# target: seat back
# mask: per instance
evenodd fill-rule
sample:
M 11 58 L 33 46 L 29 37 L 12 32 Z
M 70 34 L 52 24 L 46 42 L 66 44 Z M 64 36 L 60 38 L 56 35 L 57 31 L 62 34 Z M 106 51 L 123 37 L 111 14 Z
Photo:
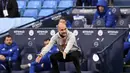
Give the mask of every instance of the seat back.
M 61 0 L 59 3 L 58 8 L 68 8 L 73 6 L 73 1 L 71 0 Z
M 17 2 L 19 10 L 20 9 L 22 9 L 26 7 L 26 1 L 22 0 L 18 0 Z
M 37 49 L 35 48 L 29 47 L 25 47 L 22 51 L 21 55 L 22 57 L 22 62 L 21 60 L 22 64 L 27 64 L 31 62 L 35 61 L 37 52 Z
M 37 8 L 37 9 L 41 7 L 41 1 L 40 0 L 36 0 L 34 1 L 29 1 L 27 5 L 27 8 Z
M 41 9 L 38 16 L 41 17 L 47 16 L 54 13 L 54 10 L 52 9 Z
M 26 9 L 24 12 L 23 16 L 26 17 L 37 17 L 38 14 L 38 10 L 36 9 Z
M 93 27 L 105 27 L 105 20 L 102 18 L 98 18 L 97 20 L 96 18 L 95 25 L 94 23 Z
M 43 4 L 42 8 L 56 8 L 57 6 L 57 1 L 53 0 L 51 1 L 44 1 Z

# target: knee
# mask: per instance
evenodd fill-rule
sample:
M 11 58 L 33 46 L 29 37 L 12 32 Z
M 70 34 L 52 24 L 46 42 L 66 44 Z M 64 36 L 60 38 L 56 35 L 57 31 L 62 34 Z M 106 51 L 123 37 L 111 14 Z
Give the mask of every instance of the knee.
M 77 56 L 72 56 L 72 59 L 75 60 L 79 60 L 79 57 Z

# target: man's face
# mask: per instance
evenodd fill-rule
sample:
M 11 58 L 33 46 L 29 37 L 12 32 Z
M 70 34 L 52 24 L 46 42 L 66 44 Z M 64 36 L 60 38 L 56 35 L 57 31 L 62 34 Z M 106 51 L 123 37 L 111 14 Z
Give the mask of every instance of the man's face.
M 4 43 L 8 45 L 11 45 L 12 43 L 12 38 L 10 37 L 6 37 Z
M 66 24 L 66 20 L 62 19 L 60 19 L 59 22 L 60 23 Z
M 63 37 L 66 37 L 67 35 L 67 28 L 63 26 L 64 27 L 59 27 L 58 30 L 59 34 Z M 65 25 L 64 23 L 63 25 Z
M 49 44 L 50 41 L 48 40 L 43 42 L 45 43 L 44 44 L 45 46 Z
M 104 7 L 103 6 L 99 6 L 98 8 L 101 13 L 104 12 Z

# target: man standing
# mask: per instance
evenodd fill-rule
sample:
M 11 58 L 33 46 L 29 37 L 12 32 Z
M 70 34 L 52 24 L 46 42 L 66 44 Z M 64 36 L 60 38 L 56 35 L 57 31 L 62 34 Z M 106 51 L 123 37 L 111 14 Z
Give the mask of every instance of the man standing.
M 0 0 L 0 17 L 20 17 L 20 15 L 18 11 L 18 5 L 16 0 Z
M 14 42 L 13 41 L 11 36 L 10 35 L 6 35 L 8 36 L 5 36 L 4 40 L 4 44 L 0 44 L 0 70 L 8 70 L 9 65 L 7 64 L 9 63 L 16 62 L 18 60 L 19 50 L 17 44 Z
M 54 44 L 57 44 L 57 48 L 58 47 L 60 51 L 57 53 L 51 55 L 50 58 L 53 68 L 52 66 L 52 72 L 55 73 L 60 73 L 58 69 L 58 65 L 57 62 L 59 61 L 63 62 L 67 62 L 72 61 L 74 64 L 77 71 L 77 73 L 81 73 L 79 61 L 80 54 L 80 50 L 78 46 L 77 45 L 76 38 L 74 34 L 67 29 L 66 24 L 62 23 L 59 23 L 58 26 L 58 31 L 51 39 L 49 43 L 46 47 L 44 47 L 40 54 L 36 59 L 36 62 L 40 62 L 40 61 L 42 57 L 43 56 L 49 51 Z

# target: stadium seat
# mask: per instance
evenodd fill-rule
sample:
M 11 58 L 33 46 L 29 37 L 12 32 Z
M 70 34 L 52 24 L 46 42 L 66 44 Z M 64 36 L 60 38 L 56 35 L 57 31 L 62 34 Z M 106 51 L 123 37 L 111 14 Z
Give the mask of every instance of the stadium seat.
M 41 9 L 38 16 L 40 17 L 44 16 L 42 17 L 47 16 L 54 13 L 54 10 L 52 9 Z
M 124 27 L 128 28 L 128 26 L 129 22 L 127 18 L 122 19 L 124 18 L 122 18 L 118 20 L 116 27 Z
M 58 8 L 68 8 L 73 6 L 73 1 L 71 0 L 61 0 L 59 3 Z
M 38 13 L 38 10 L 36 9 L 26 9 L 24 12 L 23 16 L 26 17 L 35 17 L 33 18 L 37 17 Z
M 130 3 L 129 5 L 130 1 L 130 0 L 114 0 L 114 5 L 117 6 L 130 6 Z
M 27 5 L 27 8 L 37 8 L 37 9 L 41 8 L 41 1 L 40 0 L 36 0 L 34 1 L 29 1 Z
M 35 61 L 36 57 L 37 49 L 36 48 L 26 47 L 25 47 L 21 53 L 22 61 L 21 59 L 21 64 L 27 64 L 32 62 Z
M 98 18 L 98 20 L 97 18 L 93 27 L 105 27 L 105 23 L 104 19 L 100 18 Z
M 72 24 L 72 28 L 84 28 L 84 21 L 83 23 L 82 19 L 78 19 L 80 20 L 74 20 Z
M 44 1 L 43 4 L 42 8 L 56 8 L 57 6 L 57 1 L 53 0 L 51 1 Z
M 18 5 L 19 10 L 20 9 L 24 9 L 26 6 L 26 1 L 22 0 L 19 0 L 17 1 Z

